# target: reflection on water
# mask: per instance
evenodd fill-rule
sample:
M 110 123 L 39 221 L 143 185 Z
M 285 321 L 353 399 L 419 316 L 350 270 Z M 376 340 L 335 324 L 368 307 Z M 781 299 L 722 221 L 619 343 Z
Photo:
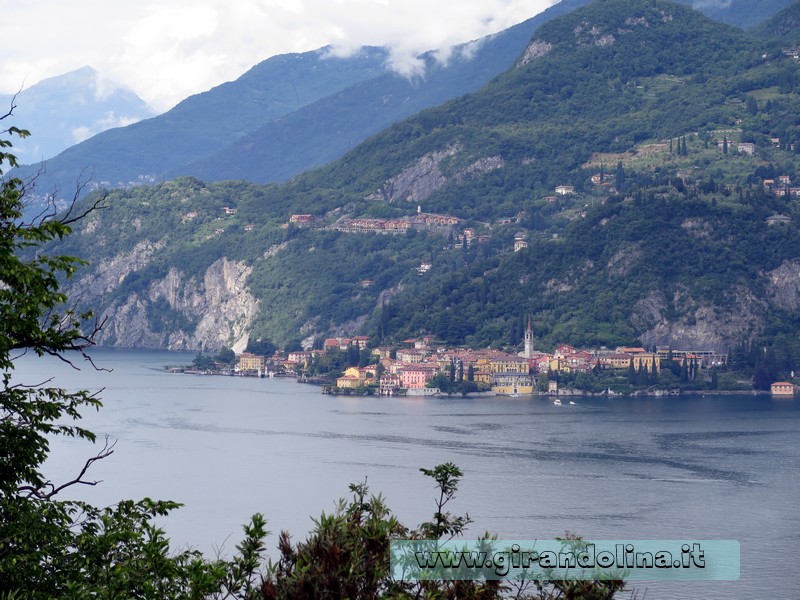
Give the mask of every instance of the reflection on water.
M 85 415 L 88 428 L 118 441 L 114 455 L 92 470 L 102 485 L 72 492 L 96 504 L 110 504 L 121 498 L 149 496 L 180 501 L 187 505 L 163 522 L 173 540 L 211 553 L 232 548 L 239 539 L 242 525 L 254 511 L 264 513 L 273 532 L 286 528 L 297 537 L 312 527 L 310 517 L 334 508 L 334 500 L 347 494 L 347 483 L 367 479 L 373 492 L 381 492 L 404 523 L 415 524 L 430 517 L 434 507 L 434 487 L 417 470 L 447 461 L 457 463 L 466 473 L 452 511 L 469 513 L 475 522 L 470 531 L 476 536 L 487 530 L 509 539 L 550 539 L 570 531 L 594 539 L 735 539 L 741 541 L 743 578 L 736 583 L 662 584 L 648 586 L 647 597 L 674 598 L 782 597 L 795 585 L 789 569 L 779 568 L 773 557 L 792 553 L 800 540 L 800 518 L 797 513 L 800 416 L 797 402 L 757 396 L 631 399 L 578 399 L 575 405 L 554 406 L 549 400 L 534 398 L 353 398 L 322 396 L 316 388 L 289 381 L 165 374 L 162 365 L 189 362 L 194 355 L 125 351 L 99 351 L 96 362 L 114 372 L 76 371 L 61 363 L 25 357 L 19 361 L 18 380 L 30 382 L 53 374 L 59 386 L 102 389 L 103 410 Z M 92 451 L 91 446 L 74 440 L 55 440 L 47 474 L 58 480 L 66 479 Z

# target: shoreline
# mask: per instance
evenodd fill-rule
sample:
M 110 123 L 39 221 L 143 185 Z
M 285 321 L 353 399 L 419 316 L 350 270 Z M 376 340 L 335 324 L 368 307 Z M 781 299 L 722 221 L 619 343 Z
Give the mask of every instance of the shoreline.
M 442 398 L 455 397 L 484 398 L 519 398 L 534 397 L 555 398 L 590 397 L 594 398 L 603 397 L 650 397 L 683 396 L 773 396 L 770 390 L 705 390 L 701 389 L 693 390 L 671 390 L 667 389 L 649 390 L 634 390 L 629 393 L 592 392 L 570 389 L 564 389 L 557 392 L 537 392 L 515 396 L 507 394 L 494 393 L 490 391 L 449 394 L 439 391 L 427 394 L 399 394 L 392 396 L 383 396 L 379 394 L 348 394 L 332 393 L 328 390 L 320 392 L 327 395 L 424 398 L 433 396 Z M 298 383 L 317 385 L 322 388 L 329 383 L 322 378 L 305 378 L 286 373 L 271 373 L 267 374 L 252 372 L 240 372 L 232 370 L 209 370 L 195 369 L 178 366 L 165 366 L 164 370 L 169 373 L 206 376 L 248 377 L 265 379 L 278 378 L 286 379 L 293 378 Z M 786 395 L 786 398 L 795 397 Z

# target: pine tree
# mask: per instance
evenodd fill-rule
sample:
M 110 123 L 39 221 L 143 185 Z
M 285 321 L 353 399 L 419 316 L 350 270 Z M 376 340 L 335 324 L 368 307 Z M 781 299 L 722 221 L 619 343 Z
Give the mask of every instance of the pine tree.
M 625 182 L 625 175 L 623 166 L 622 161 L 619 161 L 617 166 L 616 173 L 616 186 L 618 190 L 622 190 Z

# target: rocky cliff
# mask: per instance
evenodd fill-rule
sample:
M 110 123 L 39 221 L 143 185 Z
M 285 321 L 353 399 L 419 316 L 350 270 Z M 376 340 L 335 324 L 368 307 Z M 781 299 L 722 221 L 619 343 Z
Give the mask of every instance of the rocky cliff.
M 151 282 L 145 293 L 134 293 L 114 301 L 103 311 L 101 319 L 107 321 L 97 341 L 102 345 L 121 347 L 161 348 L 173 350 L 217 350 L 223 347 L 231 347 L 240 352 L 246 346 L 250 326 L 258 310 L 258 302 L 248 290 L 245 282 L 252 269 L 241 262 L 230 261 L 224 257 L 214 262 L 206 271 L 201 279 L 187 276 L 176 268 L 171 268 L 165 277 Z

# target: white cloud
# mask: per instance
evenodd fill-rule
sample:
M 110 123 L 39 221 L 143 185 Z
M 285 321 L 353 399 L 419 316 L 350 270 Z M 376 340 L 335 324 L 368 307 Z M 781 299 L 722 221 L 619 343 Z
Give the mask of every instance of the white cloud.
M 95 134 L 92 128 L 85 126 L 79 126 L 71 129 L 70 131 L 72 139 L 75 144 L 79 143 L 87 139 Z
M 336 54 L 347 54 L 364 44 L 391 46 L 391 66 L 408 76 L 420 76 L 421 65 L 414 57 L 427 50 L 442 48 L 439 60 L 449 60 L 451 46 L 496 32 L 540 13 L 557 0 L 340 0 L 153 0 L 136 4 L 124 0 L 40 0 L 11 3 L 3 7 L 0 35 L 4 42 L 4 59 L 0 65 L 0 94 L 16 91 L 18 87 L 89 64 L 106 76 L 133 89 L 158 110 L 165 110 L 185 97 L 233 79 L 257 63 L 275 54 L 306 51 L 332 44 Z

